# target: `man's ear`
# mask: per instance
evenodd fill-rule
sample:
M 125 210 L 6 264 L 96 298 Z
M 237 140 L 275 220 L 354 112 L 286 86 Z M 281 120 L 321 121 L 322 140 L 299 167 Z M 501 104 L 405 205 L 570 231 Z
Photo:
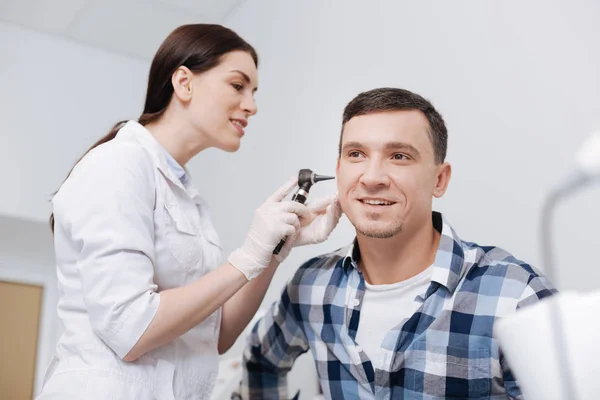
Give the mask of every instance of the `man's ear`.
M 436 183 L 433 191 L 433 195 L 437 198 L 442 197 L 445 193 L 447 189 L 450 182 L 452 171 L 451 165 L 447 162 L 444 162 L 437 167 L 438 170 L 437 175 Z
M 193 74 L 190 69 L 184 66 L 180 66 L 173 74 L 171 80 L 174 90 L 174 94 L 180 101 L 185 102 L 190 101 L 192 97 L 193 90 L 192 83 Z

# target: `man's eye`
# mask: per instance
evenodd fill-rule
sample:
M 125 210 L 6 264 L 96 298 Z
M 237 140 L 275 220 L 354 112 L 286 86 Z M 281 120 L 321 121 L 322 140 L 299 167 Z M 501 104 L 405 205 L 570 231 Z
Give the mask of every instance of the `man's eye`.
M 408 155 L 407 157 L 406 155 L 401 153 L 398 153 L 393 156 L 395 158 L 393 159 L 400 160 L 406 160 L 408 159 Z
M 348 153 L 348 156 L 352 158 L 360 157 L 361 155 L 361 153 L 357 151 L 352 151 Z

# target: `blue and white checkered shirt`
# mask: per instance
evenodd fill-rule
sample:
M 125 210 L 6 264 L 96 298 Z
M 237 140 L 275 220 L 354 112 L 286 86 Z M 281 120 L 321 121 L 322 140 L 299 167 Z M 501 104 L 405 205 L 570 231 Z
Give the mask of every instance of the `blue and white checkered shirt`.
M 546 278 L 529 265 L 496 247 L 485 247 L 462 241 L 439 213 L 433 213 L 433 222 L 441 237 L 433 268 L 431 282 L 419 308 L 410 318 L 400 321 L 396 327 L 387 333 L 381 346 L 385 353 L 383 369 L 374 369 L 372 363 L 355 341 L 365 289 L 365 280 L 356 263 L 360 255 L 357 246 L 353 244 L 336 252 L 314 258 L 302 265 L 288 284 L 280 298 L 254 328 L 244 355 L 245 372 L 239 394 L 245 399 L 288 399 L 286 376 L 298 355 L 310 350 L 315 361 L 321 387 L 326 398 L 337 400 L 342 399 L 523 399 L 522 395 L 493 334 L 494 321 L 556 292 Z

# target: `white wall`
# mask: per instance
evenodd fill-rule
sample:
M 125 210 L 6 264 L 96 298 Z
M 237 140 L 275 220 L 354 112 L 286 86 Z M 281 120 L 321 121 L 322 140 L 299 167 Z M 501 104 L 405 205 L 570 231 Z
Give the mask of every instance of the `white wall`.
M 46 221 L 50 211 L 49 199 L 59 186 L 74 163 L 89 146 L 106 133 L 118 120 L 138 117 L 142 109 L 149 63 L 88 47 L 69 41 L 0 23 L 0 88 L 0 175 L 2 182 L 0 201 L 0 214 Z

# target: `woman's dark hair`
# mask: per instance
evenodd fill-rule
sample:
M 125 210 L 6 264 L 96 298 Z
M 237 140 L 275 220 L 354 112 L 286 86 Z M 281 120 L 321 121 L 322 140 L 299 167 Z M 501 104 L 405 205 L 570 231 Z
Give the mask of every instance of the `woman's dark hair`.
M 157 51 L 153 59 L 150 69 L 146 96 L 143 113 L 137 120 L 142 125 L 146 125 L 159 119 L 168 107 L 174 91 L 171 80 L 173 74 L 180 66 L 185 66 L 195 73 L 201 73 L 217 66 L 221 61 L 223 56 L 233 51 L 244 51 L 251 55 L 257 67 L 258 65 L 258 57 L 254 48 L 233 31 L 220 25 L 212 24 L 191 24 L 178 27 L 166 38 Z M 80 159 L 94 148 L 115 138 L 119 130 L 126 121 L 121 121 L 113 126 L 109 133 L 92 145 Z M 51 214 L 49 221 L 52 232 L 54 232 L 54 215 Z

